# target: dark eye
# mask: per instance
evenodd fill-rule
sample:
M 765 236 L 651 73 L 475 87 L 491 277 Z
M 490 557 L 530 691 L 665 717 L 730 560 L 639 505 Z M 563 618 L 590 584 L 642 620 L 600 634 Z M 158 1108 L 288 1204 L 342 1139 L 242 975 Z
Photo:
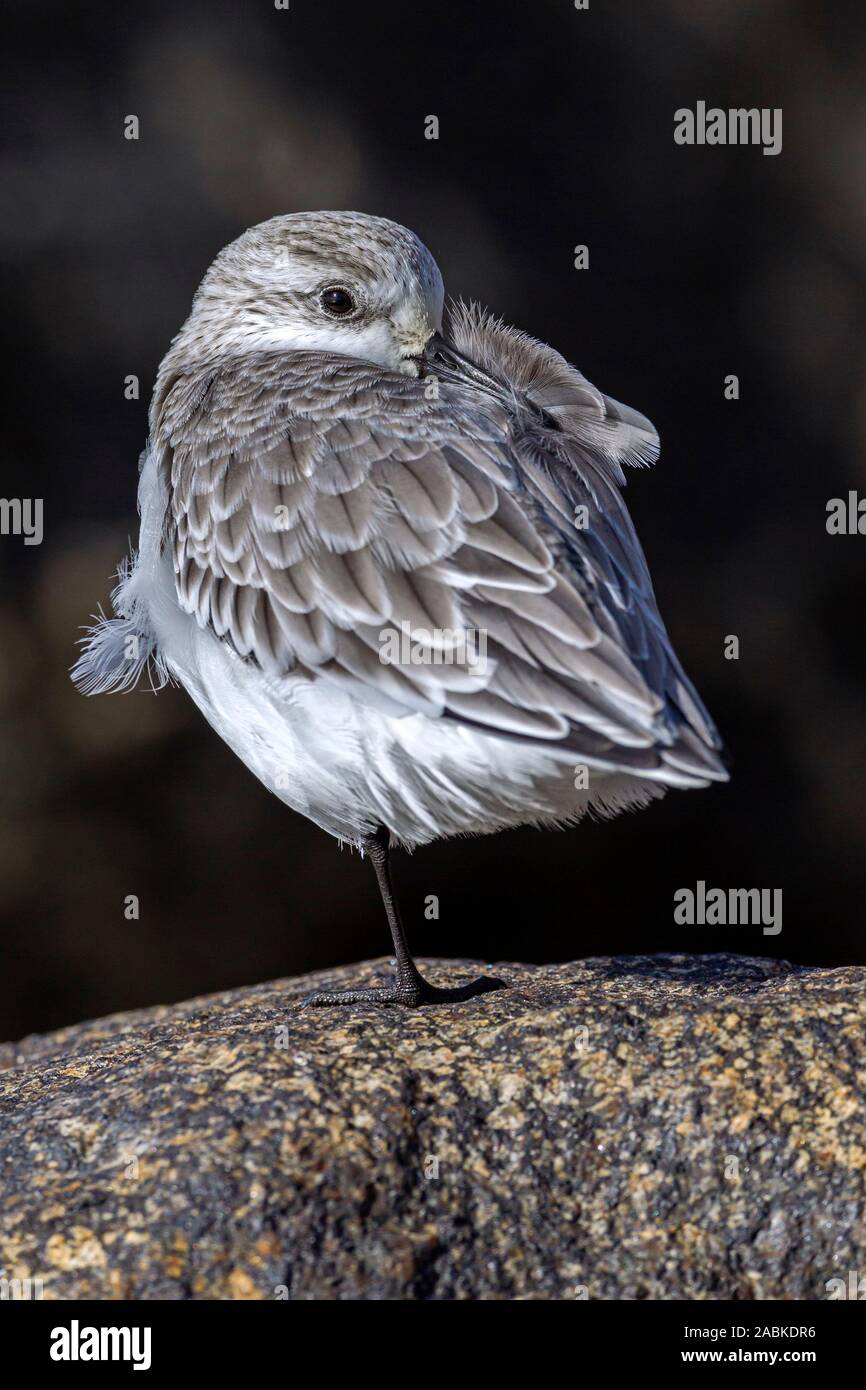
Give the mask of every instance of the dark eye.
M 324 310 L 331 316 L 343 318 L 354 312 L 356 308 L 356 301 L 353 295 L 346 289 L 340 286 L 330 286 L 320 292 L 320 302 Z

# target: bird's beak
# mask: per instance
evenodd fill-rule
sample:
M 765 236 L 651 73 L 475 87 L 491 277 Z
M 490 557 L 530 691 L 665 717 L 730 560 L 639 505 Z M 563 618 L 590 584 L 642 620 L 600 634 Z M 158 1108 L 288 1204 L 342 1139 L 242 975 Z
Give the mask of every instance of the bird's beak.
M 466 361 L 440 331 L 434 331 L 428 340 L 421 356 L 421 361 L 429 366 L 437 362 L 443 365 L 454 364 Z
M 441 332 L 435 331 L 429 339 L 419 361 L 419 375 L 431 376 L 456 385 L 471 386 L 501 398 L 504 384 L 487 372 L 454 346 Z

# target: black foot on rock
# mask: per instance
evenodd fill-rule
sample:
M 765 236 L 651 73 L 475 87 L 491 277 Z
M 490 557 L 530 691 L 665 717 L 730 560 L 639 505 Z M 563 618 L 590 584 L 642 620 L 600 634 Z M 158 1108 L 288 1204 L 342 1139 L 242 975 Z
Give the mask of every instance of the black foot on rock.
M 483 976 L 464 985 L 450 988 L 435 987 L 419 976 L 418 980 L 386 988 L 372 987 L 360 990 L 330 991 L 316 992 L 305 997 L 302 1002 L 303 1006 L 330 1006 L 350 1004 L 370 1004 L 380 1006 L 393 1005 L 407 1007 L 417 1007 L 430 1004 L 444 1004 L 461 1002 L 492 991 L 506 987 L 505 981 Z

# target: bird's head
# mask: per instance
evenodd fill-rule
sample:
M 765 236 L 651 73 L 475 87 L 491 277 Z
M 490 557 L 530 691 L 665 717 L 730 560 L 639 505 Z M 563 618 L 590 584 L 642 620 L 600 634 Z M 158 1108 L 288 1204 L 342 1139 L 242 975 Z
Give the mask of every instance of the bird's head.
M 432 255 L 414 233 L 386 219 L 352 212 L 317 212 L 280 216 L 253 227 L 221 251 L 207 272 L 195 296 L 191 313 L 174 346 L 194 357 L 265 350 L 324 351 L 375 363 L 389 369 L 418 375 L 418 360 L 434 333 L 442 327 L 443 281 Z

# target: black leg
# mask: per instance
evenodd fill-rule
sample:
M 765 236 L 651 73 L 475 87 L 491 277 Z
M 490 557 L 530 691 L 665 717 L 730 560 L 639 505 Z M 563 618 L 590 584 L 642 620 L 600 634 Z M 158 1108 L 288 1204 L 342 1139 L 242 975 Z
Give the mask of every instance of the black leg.
M 458 1002 L 503 987 L 505 983 L 485 976 L 456 988 L 438 988 L 429 984 L 417 970 L 409 950 L 393 887 L 390 870 L 389 832 L 382 827 L 365 841 L 365 850 L 373 865 L 392 936 L 395 955 L 395 982 L 393 988 L 319 992 L 307 997 L 303 1003 L 313 1005 L 329 1005 L 353 1003 L 414 1006 L 430 1003 Z

